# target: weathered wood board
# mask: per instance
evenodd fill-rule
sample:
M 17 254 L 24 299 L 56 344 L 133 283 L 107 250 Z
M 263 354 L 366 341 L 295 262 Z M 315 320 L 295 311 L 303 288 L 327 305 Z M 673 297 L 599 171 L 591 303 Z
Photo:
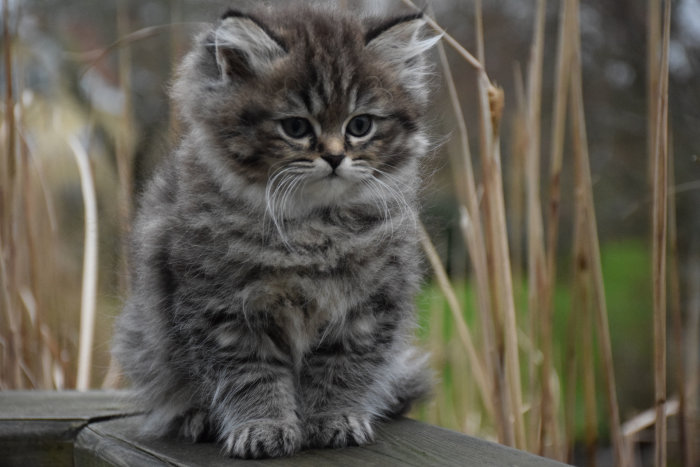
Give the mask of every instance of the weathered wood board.
M 149 439 L 139 435 L 142 418 L 127 406 L 125 392 L 95 392 L 86 393 L 66 392 L 0 392 L 0 466 L 149 466 L 230 466 L 234 467 L 257 466 L 359 466 L 364 467 L 383 466 L 479 466 L 555 467 L 563 464 L 448 430 L 407 419 L 402 419 L 379 425 L 377 432 L 377 441 L 369 446 L 335 449 L 304 451 L 290 458 L 272 459 L 258 461 L 233 459 L 221 456 L 219 447 L 211 443 L 192 444 L 181 440 Z
M 92 422 L 122 416 L 129 412 L 125 400 L 126 392 L 96 392 L 79 393 L 73 392 L 9 391 L 0 393 L 0 466 L 18 466 L 23 467 L 46 466 L 73 466 L 74 443 L 78 433 Z

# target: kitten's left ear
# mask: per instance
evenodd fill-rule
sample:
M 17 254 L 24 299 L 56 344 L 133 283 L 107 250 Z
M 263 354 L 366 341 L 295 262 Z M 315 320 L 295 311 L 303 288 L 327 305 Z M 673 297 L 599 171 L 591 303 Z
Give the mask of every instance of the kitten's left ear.
M 265 27 L 261 22 L 246 14 L 234 10 L 230 10 L 222 16 L 220 26 L 214 31 L 214 42 L 217 62 L 223 79 L 230 79 L 242 72 L 246 72 L 254 74 L 264 73 L 278 59 L 288 54 L 281 40 Z
M 404 84 L 411 86 L 423 85 L 423 78 L 426 73 L 425 67 L 420 59 L 424 52 L 433 47 L 440 39 L 442 35 L 426 35 L 422 31 L 426 23 L 422 13 L 395 18 L 373 27 L 365 35 L 365 41 L 367 49 L 373 51 L 382 59 L 384 63 L 397 69 Z

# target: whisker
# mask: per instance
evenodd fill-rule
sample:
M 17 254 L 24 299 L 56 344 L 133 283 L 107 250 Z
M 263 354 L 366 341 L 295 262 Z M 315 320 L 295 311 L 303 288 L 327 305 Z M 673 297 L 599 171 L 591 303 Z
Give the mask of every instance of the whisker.
M 280 191 L 291 182 L 294 180 L 294 174 L 299 171 L 291 167 L 285 167 L 271 177 L 268 181 L 265 192 L 266 202 L 266 213 L 270 218 L 275 227 L 279 233 L 283 243 L 288 244 L 284 230 L 277 213 L 277 201 Z M 265 221 L 263 224 L 263 229 L 265 229 Z
M 303 160 L 298 160 L 290 163 L 286 161 L 286 165 L 280 169 L 273 171 L 268 180 L 265 191 L 266 204 L 265 215 L 263 221 L 263 239 L 270 233 L 273 225 L 279 236 L 281 241 L 289 251 L 294 249 L 290 243 L 286 231 L 286 223 L 289 212 L 290 201 L 299 188 L 305 184 L 307 177 L 307 169 L 309 166 L 309 161 Z M 272 167 L 281 165 L 279 163 Z
M 281 211 L 282 224 L 284 225 L 285 213 L 289 212 L 286 207 L 287 203 L 292 196 L 296 188 L 300 184 L 303 179 L 299 177 L 294 177 L 285 187 L 280 199 L 279 207 Z
M 384 222 L 387 223 L 388 221 L 390 228 L 390 238 L 393 238 L 394 231 L 393 218 L 387 204 L 385 197 L 381 192 L 381 187 L 377 187 L 371 179 L 366 179 L 361 181 L 368 187 L 371 194 L 378 199 L 381 204 L 381 210 Z M 380 238 L 384 239 L 386 235 L 385 231 Z
M 401 190 L 382 180 L 376 177 L 371 180 L 384 188 L 388 193 L 398 204 L 403 216 L 409 219 L 413 224 L 414 228 L 417 228 L 417 219 L 414 211 L 410 206 Z M 399 184 L 399 180 L 387 173 L 376 168 L 373 168 L 374 171 L 387 177 L 390 182 L 392 181 L 398 185 Z

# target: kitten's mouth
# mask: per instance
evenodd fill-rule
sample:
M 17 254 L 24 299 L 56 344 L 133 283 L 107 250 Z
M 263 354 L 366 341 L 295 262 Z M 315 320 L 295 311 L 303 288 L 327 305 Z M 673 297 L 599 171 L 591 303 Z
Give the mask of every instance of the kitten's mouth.
M 323 177 L 323 180 L 338 180 L 338 181 L 347 179 L 345 178 L 347 177 L 342 176 L 338 173 L 337 169 L 333 169 L 333 170 Z

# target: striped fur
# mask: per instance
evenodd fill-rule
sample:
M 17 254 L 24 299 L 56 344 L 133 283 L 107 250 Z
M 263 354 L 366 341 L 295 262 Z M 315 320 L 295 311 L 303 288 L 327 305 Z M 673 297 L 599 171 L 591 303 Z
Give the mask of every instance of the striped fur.
M 289 455 L 304 447 L 335 447 L 372 442 L 374 421 L 402 413 L 429 389 L 425 360 L 412 346 L 414 296 L 420 279 L 416 229 L 418 169 L 428 147 L 422 124 L 427 100 L 422 52 L 435 41 L 420 32 L 423 20 L 418 17 L 361 20 L 338 12 L 298 8 L 293 11 L 228 12 L 219 24 L 202 34 L 182 64 L 171 94 L 187 126 L 181 144 L 159 169 L 141 201 L 132 238 L 132 291 L 116 329 L 114 350 L 148 415 L 144 432 L 156 435 L 176 434 L 195 440 L 210 436 L 220 441 L 227 455 L 249 458 Z M 305 118 L 310 129 L 300 137 L 291 137 L 282 122 L 293 117 Z M 349 130 L 353 117 L 368 115 L 372 124 L 365 135 L 362 120 Z

